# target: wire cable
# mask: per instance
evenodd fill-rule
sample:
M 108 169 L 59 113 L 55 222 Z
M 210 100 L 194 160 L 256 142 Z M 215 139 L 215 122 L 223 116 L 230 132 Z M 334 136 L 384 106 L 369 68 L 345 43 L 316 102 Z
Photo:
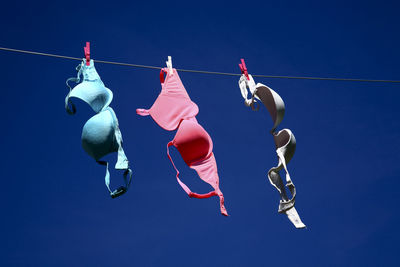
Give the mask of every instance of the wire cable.
M 282 79 L 290 79 L 313 80 L 336 81 L 361 82 L 389 83 L 400 83 L 400 80 L 391 80 L 369 79 L 343 78 L 327 77 L 289 76 L 263 75 L 254 74 L 253 77 L 271 78 Z M 81 61 L 82 58 L 73 57 L 54 54 L 23 50 L 10 48 L 0 47 L 0 50 L 14 52 L 36 55 L 75 60 Z M 140 68 L 153 69 L 161 69 L 161 67 L 155 66 L 135 64 L 118 62 L 99 60 L 92 60 L 95 62 L 99 63 L 116 65 L 132 67 Z M 220 72 L 208 71 L 197 70 L 185 69 L 178 69 L 177 67 L 177 71 L 184 72 L 198 73 L 205 74 L 217 75 L 234 76 L 240 76 L 243 74 L 233 73 Z

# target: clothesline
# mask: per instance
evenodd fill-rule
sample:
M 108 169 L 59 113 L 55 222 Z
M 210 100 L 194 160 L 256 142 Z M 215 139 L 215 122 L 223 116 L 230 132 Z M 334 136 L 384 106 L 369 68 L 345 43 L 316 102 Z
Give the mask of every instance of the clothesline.
M 284 79 L 291 79 L 314 80 L 341 81 L 360 82 L 368 82 L 391 83 L 400 83 L 400 80 L 392 80 L 370 79 L 344 78 L 326 77 L 312 77 L 290 76 L 264 75 L 252 74 L 253 77 L 271 78 Z M 82 58 L 73 57 L 54 54 L 46 53 L 24 50 L 10 48 L 0 47 L 0 50 L 14 52 L 36 55 L 67 59 L 81 61 Z M 94 62 L 99 63 L 116 65 L 134 67 L 138 68 L 157 69 L 162 69 L 158 66 L 145 65 L 126 63 L 109 61 L 99 60 L 94 60 Z M 235 73 L 219 72 L 198 70 L 182 69 L 177 69 L 177 71 L 184 72 L 198 73 L 215 75 L 236 76 L 241 76 L 241 74 Z

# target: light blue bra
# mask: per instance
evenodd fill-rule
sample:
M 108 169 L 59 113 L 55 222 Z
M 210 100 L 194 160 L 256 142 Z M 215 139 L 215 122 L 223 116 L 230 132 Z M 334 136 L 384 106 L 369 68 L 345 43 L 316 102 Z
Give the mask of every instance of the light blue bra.
M 90 60 L 90 65 L 86 66 L 86 58 L 82 62 L 76 69 L 78 73 L 76 78 L 70 78 L 65 82 L 70 89 L 70 91 L 65 99 L 65 106 L 67 113 L 72 115 L 76 113 L 76 109 L 71 100 L 75 98 L 79 99 L 87 103 L 97 114 L 92 117 L 85 123 L 82 133 L 82 146 L 84 150 L 100 164 L 106 167 L 105 183 L 112 198 L 118 197 L 126 192 L 130 184 L 132 177 L 132 172 L 129 166 L 129 162 L 122 147 L 122 136 L 119 127 L 118 120 L 114 111 L 109 105 L 113 98 L 113 94 L 111 90 L 105 87 L 98 74 L 94 66 L 93 60 Z M 121 186 L 117 189 L 111 192 L 110 185 L 110 175 L 107 161 L 101 161 L 101 158 L 112 152 L 118 152 L 118 159 L 114 169 L 125 170 L 123 175 L 126 186 Z M 68 82 L 80 83 L 72 89 Z M 81 76 L 84 77 L 81 83 Z

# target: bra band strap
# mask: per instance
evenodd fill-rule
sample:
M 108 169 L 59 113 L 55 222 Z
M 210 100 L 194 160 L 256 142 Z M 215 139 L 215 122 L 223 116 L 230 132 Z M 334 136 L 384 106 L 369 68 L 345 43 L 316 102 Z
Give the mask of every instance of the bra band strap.
M 130 169 L 126 169 L 123 175 L 125 186 L 121 186 L 117 189 L 113 191 L 111 191 L 110 186 L 110 175 L 109 171 L 108 166 L 109 165 L 107 161 L 96 161 L 101 165 L 106 166 L 106 170 L 105 181 L 106 186 L 112 198 L 115 198 L 122 195 L 123 194 L 127 191 L 131 181 L 132 175 L 132 170 Z
M 167 155 L 177 173 L 176 177 L 179 184 L 188 195 L 190 197 L 198 198 L 200 199 L 207 198 L 218 195 L 216 191 L 215 190 L 208 193 L 204 194 L 193 193 L 179 178 L 179 172 L 174 163 L 170 155 L 169 151 L 169 147 L 173 145 L 173 143 L 172 141 L 168 143 L 167 148 Z
M 143 109 L 136 109 L 136 113 L 141 116 L 146 116 L 150 115 L 149 110 Z
M 287 171 L 286 161 L 282 151 L 278 148 L 276 152 L 281 162 L 286 173 L 286 185 L 288 188 L 292 196 L 292 197 L 291 201 L 295 202 L 296 193 L 296 189 L 290 177 L 288 170 Z
M 123 179 L 124 177 L 125 186 L 121 186 L 116 190 L 111 193 L 111 198 L 115 198 L 121 195 L 127 191 L 130 185 L 132 177 L 132 171 L 129 167 L 129 162 L 126 156 L 122 146 L 123 141 L 121 132 L 119 128 L 119 123 L 114 110 L 110 107 L 107 108 L 111 114 L 113 118 L 114 124 L 114 130 L 115 140 L 118 146 L 118 155 L 117 162 L 115 166 L 115 169 L 120 170 L 125 170 L 124 172 Z M 107 186 L 108 187 L 109 191 L 110 191 L 109 187 Z M 107 181 L 106 184 L 107 185 Z
M 217 196 L 218 195 L 215 190 L 208 193 L 204 194 L 199 194 L 191 192 L 190 191 L 189 197 L 192 197 L 201 199 L 208 198 L 213 196 Z

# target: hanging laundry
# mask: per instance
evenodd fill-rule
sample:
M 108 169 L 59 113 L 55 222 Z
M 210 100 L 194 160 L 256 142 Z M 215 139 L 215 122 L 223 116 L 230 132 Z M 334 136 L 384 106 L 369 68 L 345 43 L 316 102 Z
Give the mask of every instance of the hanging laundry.
M 239 81 L 239 86 L 242 96 L 245 100 L 245 105 L 250 107 L 254 110 L 258 110 L 257 101 L 261 101 L 270 114 L 274 124 L 270 132 L 273 136 L 276 147 L 276 151 L 278 158 L 278 166 L 271 168 L 268 172 L 268 177 L 270 182 L 278 191 L 281 197 L 278 209 L 278 213 L 285 213 L 296 228 L 304 228 L 305 226 L 301 220 L 294 206 L 295 206 L 296 189 L 287 170 L 287 165 L 293 157 L 296 147 L 296 140 L 292 132 L 288 129 L 284 129 L 276 133 L 276 129 L 283 119 L 285 111 L 285 106 L 281 97 L 272 89 L 260 83 L 255 84 L 255 83 L 252 77 L 248 72 L 243 59 L 242 60 L 242 64 L 238 64 L 242 70 L 242 74 Z M 289 190 L 291 194 L 291 198 L 288 197 L 286 191 L 283 181 L 279 173 L 282 169 L 286 172 L 286 186 Z M 248 97 L 248 89 L 251 94 L 250 100 Z
M 129 166 L 129 162 L 122 147 L 122 136 L 119 127 L 118 120 L 114 111 L 109 105 L 113 98 L 113 94 L 111 90 L 105 87 L 98 74 L 94 66 L 93 60 L 88 59 L 84 59 L 77 68 L 78 73 L 76 78 L 69 78 L 66 83 L 70 90 L 65 100 L 65 106 L 67 113 L 72 115 L 76 113 L 76 108 L 71 99 L 77 98 L 87 103 L 97 114 L 90 118 L 85 124 L 83 128 L 81 140 L 83 149 L 101 165 L 106 167 L 105 183 L 112 198 L 118 197 L 126 192 L 130 184 L 132 176 L 132 172 Z M 121 186 L 117 189 L 111 192 L 110 185 L 110 174 L 108 168 L 109 163 L 100 159 L 111 152 L 118 152 L 118 157 L 115 169 L 124 171 L 123 175 L 125 186 Z M 72 89 L 68 82 L 80 83 Z M 83 76 L 83 80 L 81 82 L 81 76 Z
M 190 197 L 199 198 L 206 198 L 217 195 L 220 199 L 220 210 L 223 215 L 228 215 L 224 205 L 224 198 L 219 186 L 219 177 L 215 158 L 213 152 L 213 144 L 211 138 L 204 128 L 198 123 L 195 117 L 199 111 L 198 107 L 190 98 L 182 83 L 176 70 L 172 68 L 170 61 L 167 64 L 168 68 L 161 69 L 160 76 L 162 90 L 155 102 L 149 110 L 143 109 L 137 109 L 137 114 L 144 116 L 150 115 L 159 126 L 166 130 L 171 131 L 178 129 L 173 140 L 167 144 L 167 155 L 174 167 L 177 173 L 176 177 L 179 184 Z M 188 166 L 196 171 L 201 179 L 211 185 L 214 190 L 205 194 L 198 194 L 191 191 L 179 178 L 179 172 L 174 163 L 169 153 L 169 146 L 175 146 Z M 164 73 L 166 73 L 166 77 L 164 82 Z

